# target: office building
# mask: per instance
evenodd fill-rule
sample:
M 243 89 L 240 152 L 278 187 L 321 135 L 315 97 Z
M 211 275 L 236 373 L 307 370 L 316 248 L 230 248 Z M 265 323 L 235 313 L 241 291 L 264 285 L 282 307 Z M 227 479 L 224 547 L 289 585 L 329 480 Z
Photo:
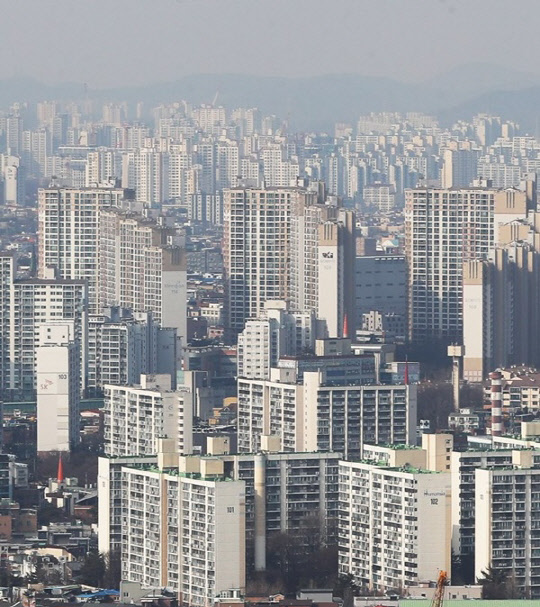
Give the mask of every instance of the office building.
M 193 416 L 191 398 L 187 392 L 171 390 L 171 375 L 140 375 L 140 385 L 124 386 L 107 385 L 103 388 L 105 393 L 104 418 L 105 434 L 104 438 L 106 455 L 124 457 L 128 455 L 137 456 L 154 455 L 158 449 L 158 439 L 164 437 L 174 440 L 177 453 L 192 453 L 192 424 Z
M 81 391 L 80 370 L 81 359 L 79 349 L 79 344 L 75 339 L 74 324 L 43 325 L 39 329 L 39 345 L 36 351 L 37 396 L 37 453 L 63 451 L 71 451 L 79 441 L 79 404 Z
M 356 257 L 355 264 L 355 301 L 356 327 L 363 327 L 364 315 L 373 312 L 379 312 L 384 318 L 393 319 L 396 324 L 406 322 L 407 314 L 407 270 L 405 257 L 400 255 L 365 255 Z

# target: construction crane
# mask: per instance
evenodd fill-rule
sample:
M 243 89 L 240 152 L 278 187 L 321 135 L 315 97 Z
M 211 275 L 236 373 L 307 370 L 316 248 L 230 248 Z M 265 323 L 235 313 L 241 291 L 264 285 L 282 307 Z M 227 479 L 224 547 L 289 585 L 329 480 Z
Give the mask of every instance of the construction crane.
M 440 571 L 435 591 L 433 598 L 431 602 L 431 607 L 442 607 L 444 598 L 444 594 L 445 586 L 448 580 L 447 572 L 443 571 Z

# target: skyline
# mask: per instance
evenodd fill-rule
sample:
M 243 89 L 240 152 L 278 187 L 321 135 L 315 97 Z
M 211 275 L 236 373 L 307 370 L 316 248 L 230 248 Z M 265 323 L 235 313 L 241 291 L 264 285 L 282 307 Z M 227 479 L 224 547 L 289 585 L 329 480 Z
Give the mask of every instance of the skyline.
M 143 0 L 116 0 L 112 5 L 104 0 L 75 5 L 67 0 L 24 0 L 10 6 L 10 27 L 0 42 L 0 51 L 5 59 L 0 69 L 0 79 L 25 76 L 47 83 L 84 82 L 92 89 L 166 82 L 190 74 L 257 74 L 263 76 L 302 77 L 347 73 L 384 77 L 405 82 L 422 82 L 468 63 L 488 63 L 532 74 L 531 81 L 540 81 L 534 58 L 540 47 L 534 31 L 535 16 L 540 17 L 540 7 L 531 0 L 523 0 L 519 14 L 512 13 L 513 28 L 502 29 L 508 22 L 508 3 L 503 0 L 477 0 L 467 3 L 462 0 L 416 0 L 401 4 L 391 0 L 369 3 L 358 0 L 293 0 L 161 0 L 157 4 Z M 528 53 L 521 52 L 524 39 L 527 43 Z

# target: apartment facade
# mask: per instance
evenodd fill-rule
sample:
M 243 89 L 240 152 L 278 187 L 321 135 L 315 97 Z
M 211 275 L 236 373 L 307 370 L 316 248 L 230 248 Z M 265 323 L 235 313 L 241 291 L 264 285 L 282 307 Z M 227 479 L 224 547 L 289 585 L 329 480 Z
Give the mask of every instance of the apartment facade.
M 475 575 L 480 578 L 483 571 L 490 567 L 507 572 L 511 572 L 516 585 L 525 595 L 533 599 L 540 599 L 540 512 L 538 508 L 538 500 L 540 496 L 540 468 L 533 467 L 533 451 L 517 452 L 514 456 L 513 467 L 499 470 L 487 469 L 478 469 L 475 474 Z
M 451 561 L 451 517 L 450 474 L 433 472 L 409 467 L 391 468 L 363 463 L 341 461 L 339 471 L 339 524 L 338 533 L 339 555 L 338 566 L 340 575 L 351 575 L 359 586 L 380 591 L 389 591 L 402 589 L 422 581 L 436 581 L 441 570 L 450 571 Z
M 334 451 L 342 453 L 345 458 L 361 458 L 363 443 L 410 444 L 416 443 L 416 385 L 363 385 L 359 383 L 335 385 L 324 371 L 310 371 L 304 373 L 302 382 L 251 380 L 238 379 L 238 452 L 257 452 L 260 448 L 261 436 L 271 434 L 279 437 L 282 451 Z
M 513 189 L 497 190 L 484 187 L 473 187 L 462 189 L 422 189 L 406 190 L 405 221 L 406 255 L 408 270 L 408 285 L 409 339 L 416 341 L 435 339 L 455 340 L 461 343 L 463 330 L 463 283 L 462 279 L 463 263 L 470 260 L 483 259 L 499 240 L 500 226 L 516 219 L 525 218 L 533 203 L 528 197 L 527 192 Z
M 237 333 L 242 330 L 247 319 L 257 317 L 263 309 L 264 302 L 268 300 L 286 300 L 289 294 L 290 223 L 291 211 L 295 200 L 304 193 L 298 188 L 270 188 L 262 189 L 242 187 L 224 190 L 224 231 L 223 242 L 225 291 L 226 303 L 225 315 L 228 328 Z
M 174 227 L 163 225 L 157 221 L 139 214 L 115 209 L 109 209 L 100 214 L 99 301 L 101 306 L 118 306 L 131 309 L 136 312 L 151 312 L 155 321 L 162 326 L 177 329 L 177 337 L 185 340 L 187 333 L 187 270 L 184 238 L 176 233 Z M 181 344 L 177 350 L 181 354 Z
M 38 190 L 38 277 L 46 278 L 48 268 L 55 268 L 62 279 L 85 280 L 88 286 L 88 304 L 90 313 L 98 313 L 99 239 L 98 233 L 99 215 L 101 209 L 113 206 L 121 206 L 121 202 L 124 198 L 124 190 L 116 187 L 82 188 L 69 188 L 52 187 Z
M 121 491 L 131 497 L 123 510 L 127 532 L 121 539 L 122 580 L 138 582 L 147 587 L 166 587 L 177 593 L 180 604 L 199 606 L 211 605 L 220 593 L 233 589 L 245 592 L 245 483 L 216 476 L 211 468 L 198 474 L 183 471 L 177 473 L 126 466 L 122 468 Z
M 0 293 L 2 304 L 0 312 L 0 324 L 2 328 L 0 356 L 0 384 L 6 396 L 14 400 L 33 398 L 36 390 L 36 350 L 39 344 L 39 331 L 42 326 L 72 322 L 74 327 L 74 340 L 78 343 L 81 360 L 81 391 L 86 385 L 87 301 L 87 289 L 85 281 L 80 280 L 32 279 L 17 279 L 17 265 L 13 253 L 2 253 L 0 257 L 0 278 L 2 286 Z
M 106 455 L 119 457 L 152 455 L 158 453 L 158 439 L 165 437 L 173 439 L 178 453 L 192 453 L 192 403 L 190 393 L 171 390 L 171 375 L 145 375 L 140 376 L 140 385 L 126 386 L 105 385 L 105 412 L 104 419 L 105 433 L 104 438 Z

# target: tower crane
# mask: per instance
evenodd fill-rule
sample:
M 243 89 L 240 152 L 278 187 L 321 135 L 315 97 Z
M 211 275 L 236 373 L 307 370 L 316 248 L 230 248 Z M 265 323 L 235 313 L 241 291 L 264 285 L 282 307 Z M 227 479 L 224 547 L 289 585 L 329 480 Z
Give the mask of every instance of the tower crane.
M 447 572 L 443 571 L 440 571 L 437 582 L 435 592 L 433 598 L 431 602 L 431 607 L 442 607 L 444 598 L 444 594 L 445 586 L 448 580 Z

